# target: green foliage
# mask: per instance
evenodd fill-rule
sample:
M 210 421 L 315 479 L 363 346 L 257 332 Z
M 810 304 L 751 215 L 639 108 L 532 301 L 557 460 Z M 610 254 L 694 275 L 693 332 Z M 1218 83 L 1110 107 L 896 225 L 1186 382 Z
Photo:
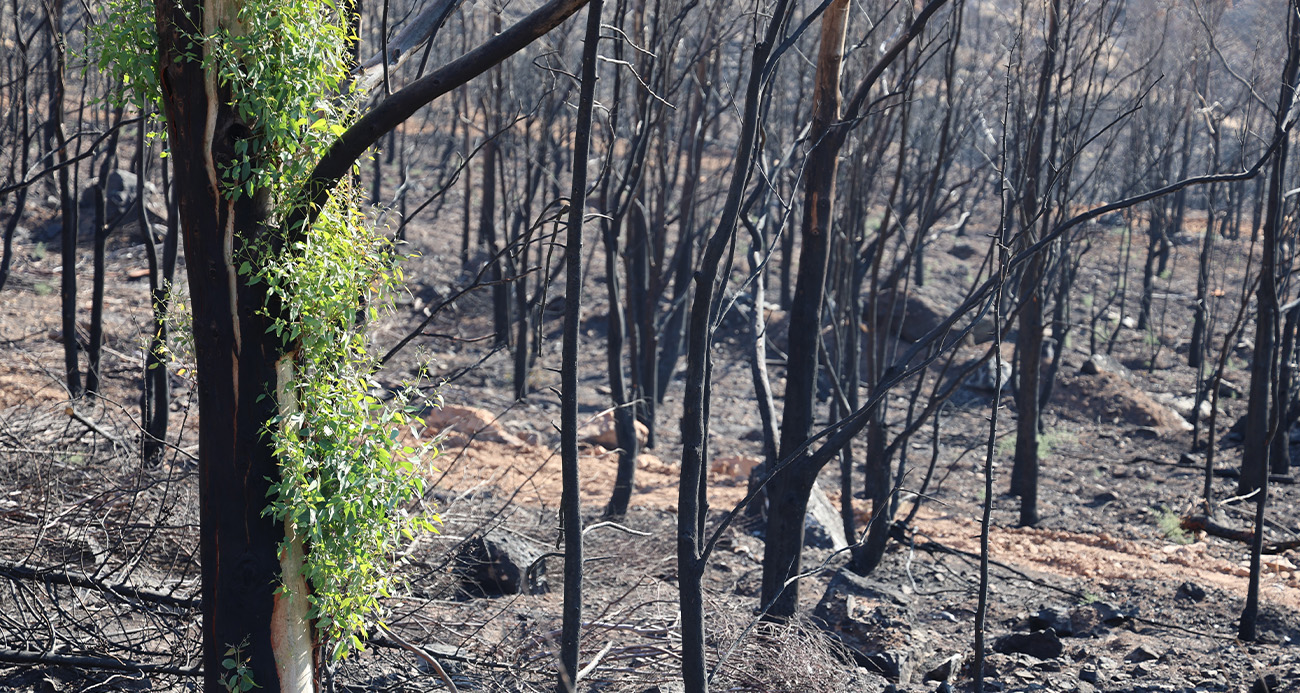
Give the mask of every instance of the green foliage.
M 248 0 L 210 5 L 209 11 L 234 13 L 217 19 L 218 30 L 196 40 L 203 52 L 186 58 L 201 61 L 246 129 L 228 162 L 218 164 L 225 196 L 266 196 L 272 212 L 265 231 L 237 229 L 244 242 L 237 269 L 248 282 L 265 286 L 270 331 L 283 342 L 290 379 L 264 395 L 276 397 L 281 414 L 266 428 L 281 466 L 264 513 L 288 524 L 305 546 L 304 575 L 311 587 L 309 616 L 337 658 L 359 648 L 368 621 L 382 615 L 380 599 L 391 592 L 395 580 L 389 562 L 403 539 L 434 528 L 438 516 L 408 515 L 406 507 L 423 496 L 425 462 L 438 452 L 431 443 L 407 445 L 401 429 L 412 428 L 411 441 L 419 440 L 414 389 L 385 404 L 369 393 L 377 363 L 366 340 L 363 316 L 374 318 L 386 292 L 401 280 L 390 246 L 375 230 L 346 185 L 334 195 L 305 239 L 288 245 L 281 227 L 316 161 L 345 130 L 357 111 L 348 80 L 349 26 L 334 0 Z M 109 0 L 108 18 L 94 32 L 95 66 L 121 74 L 128 98 L 142 109 L 162 106 L 157 78 L 158 42 L 152 5 L 145 0 Z M 228 689 L 246 691 L 251 687 L 238 646 L 232 652 Z
M 331 201 L 305 241 L 289 251 L 242 265 L 252 283 L 266 283 L 269 295 L 283 300 L 271 328 L 294 353 L 295 379 L 282 385 L 281 404 L 292 403 L 270 428 L 281 465 L 281 477 L 268 494 L 273 498 L 266 512 L 278 520 L 289 520 L 308 548 L 304 573 L 312 587 L 310 615 L 326 638 L 339 644 L 339 657 L 358 647 L 367 619 L 381 612 L 379 598 L 389 595 L 395 579 L 389 569 L 390 557 L 404 537 L 435 528 L 428 517 L 404 514 L 403 507 L 423 496 L 423 462 L 437 452 L 431 442 L 415 447 L 402 443 L 400 431 L 408 428 L 414 441 L 418 435 L 414 389 L 385 404 L 368 393 L 369 378 L 377 366 L 357 316 L 361 304 L 375 317 L 374 305 L 383 291 L 401 281 L 388 245 L 374 234 L 364 215 Z
M 1161 506 L 1157 512 L 1157 524 L 1163 536 L 1176 544 L 1191 544 L 1192 540 L 1182 527 L 1181 517 L 1166 506 Z
M 215 71 L 221 84 L 231 90 L 231 103 L 240 119 L 250 127 L 251 135 L 236 142 L 233 162 L 222 172 L 228 193 L 233 197 L 263 189 L 272 193 L 272 207 L 283 211 L 319 156 L 345 129 L 355 109 L 350 99 L 340 93 L 347 81 L 349 30 L 333 0 L 248 0 L 238 4 L 236 22 L 205 42 L 205 69 Z
M 242 651 L 249 645 L 246 637 L 239 645 L 230 645 L 224 655 L 222 663 L 223 672 L 219 675 L 219 683 L 229 693 L 245 693 L 254 688 L 262 688 L 253 679 L 252 671 Z
M 149 0 L 107 0 L 107 14 L 88 29 L 88 45 L 90 53 L 86 68 L 93 66 L 104 72 L 113 73 L 121 79 L 123 90 L 109 98 L 116 104 L 131 103 L 142 112 L 147 110 L 160 111 L 162 106 L 159 82 L 158 38 L 155 21 L 153 1 Z

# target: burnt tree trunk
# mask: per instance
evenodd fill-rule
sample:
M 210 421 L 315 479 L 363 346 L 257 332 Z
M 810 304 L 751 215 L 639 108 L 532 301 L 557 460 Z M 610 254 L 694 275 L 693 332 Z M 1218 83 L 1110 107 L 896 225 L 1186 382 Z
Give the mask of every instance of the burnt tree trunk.
M 1017 391 L 1017 432 L 1011 491 L 1021 499 L 1020 524 L 1026 526 L 1036 524 L 1039 463 L 1038 444 L 1040 405 L 1040 372 L 1043 336 L 1044 260 L 1041 251 L 1031 259 L 1021 278 L 1018 292 L 1023 305 L 1019 315 L 1017 345 L 1019 356 L 1019 379 Z M 1059 37 L 1060 0 L 1052 0 L 1047 10 L 1047 36 L 1025 163 L 1023 196 L 1021 200 L 1021 231 L 1024 247 L 1038 240 L 1037 227 L 1045 224 L 1050 216 L 1047 212 L 1048 196 L 1040 193 L 1040 182 L 1043 172 L 1043 153 L 1047 123 L 1051 82 L 1054 76 Z
M 779 458 L 791 461 L 807 439 L 814 422 L 820 328 L 832 226 L 833 204 L 840 140 L 829 132 L 840 117 L 840 77 L 849 8 L 849 0 L 834 0 L 823 15 L 809 139 L 814 144 L 807 161 L 798 269 L 795 291 L 790 307 L 789 344 Z M 772 471 L 768 492 L 769 508 L 764 559 L 761 602 L 772 618 L 792 617 L 798 606 L 799 584 L 789 579 L 798 573 L 804 537 L 804 523 L 810 491 L 820 469 L 795 463 Z

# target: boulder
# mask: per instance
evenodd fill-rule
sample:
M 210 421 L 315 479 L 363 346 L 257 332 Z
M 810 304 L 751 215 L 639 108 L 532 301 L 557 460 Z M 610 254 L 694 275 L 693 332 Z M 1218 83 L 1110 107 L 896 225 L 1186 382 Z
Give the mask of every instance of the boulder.
M 530 574 L 529 569 L 544 553 L 526 540 L 512 534 L 498 532 L 488 536 L 475 536 L 468 539 L 457 550 L 452 569 L 458 576 L 465 591 L 473 596 L 495 596 L 519 594 L 523 592 L 537 594 L 547 591 L 544 562 L 538 564 Z
M 964 384 L 968 387 L 992 393 L 999 382 L 1001 391 L 1015 390 L 1012 381 L 1013 365 L 1007 360 L 999 356 L 989 359 L 979 366 L 966 380 Z
M 474 441 L 483 442 L 491 442 L 514 446 L 525 446 L 524 442 L 516 436 L 508 432 L 492 413 L 486 410 L 472 407 L 444 406 L 432 410 L 424 419 L 431 432 L 443 435 L 444 445 L 462 447 Z
M 1118 626 L 1129 620 L 1132 614 L 1121 610 L 1107 602 L 1097 601 L 1079 606 L 1071 611 L 1069 617 L 1072 632 L 1075 637 L 1086 637 L 1103 633 L 1110 627 Z
M 980 252 L 974 246 L 966 243 L 957 243 L 948 251 L 950 255 L 960 260 L 967 260 L 975 256 Z
M 578 437 L 584 442 L 595 445 L 600 445 L 609 449 L 616 449 L 618 445 L 614 411 L 605 411 L 580 428 Z M 648 428 L 638 420 L 634 424 L 638 445 L 644 447 L 648 439 Z
M 871 672 L 878 673 L 897 683 L 909 683 L 917 656 L 913 639 L 910 606 L 902 595 L 889 587 L 846 570 L 842 570 L 834 576 L 813 612 L 813 620 L 844 646 L 857 665 Z
M 1110 373 L 1118 376 L 1126 382 L 1132 382 L 1132 372 L 1113 357 L 1107 354 L 1098 353 L 1092 355 L 1085 361 L 1080 370 L 1083 374 L 1092 375 L 1097 375 L 1101 373 Z
M 877 326 L 907 342 L 915 342 L 940 325 L 963 303 L 965 296 L 952 284 L 931 282 L 921 287 L 914 287 L 904 295 L 894 291 L 883 291 L 877 294 L 876 310 Z M 970 335 L 974 343 L 983 343 L 991 340 L 995 332 L 991 314 L 986 314 L 973 328 Z M 970 314 L 957 319 L 945 344 L 952 344 L 978 312 L 973 310 Z M 869 321 L 871 313 L 864 314 L 864 320 Z
M 1059 413 L 1076 420 L 1091 422 L 1101 421 L 1126 425 L 1140 429 L 1148 429 L 1156 438 L 1190 430 L 1193 425 L 1172 409 L 1155 401 L 1152 397 L 1125 380 L 1122 376 L 1112 372 L 1099 370 L 1095 375 L 1062 376 L 1054 398 Z
M 110 172 L 105 181 L 105 222 L 109 224 L 126 225 L 134 224 L 138 221 L 136 205 L 139 198 L 138 178 L 134 172 L 118 169 Z M 93 235 L 94 231 L 95 198 L 98 181 L 93 181 L 82 194 L 79 212 L 79 232 L 83 235 Z M 166 217 L 165 201 L 153 183 L 146 181 L 144 185 L 147 212 L 151 221 L 164 221 Z
M 1004 654 L 1024 654 L 1042 660 L 1053 659 L 1060 656 L 1063 650 L 1063 646 L 1056 632 L 1050 629 L 1027 633 L 1014 633 L 1001 637 L 994 642 L 993 649 Z
M 832 504 L 819 484 L 815 483 L 810 495 L 805 523 L 805 545 L 823 549 L 841 550 L 848 546 L 841 517 L 837 508 Z

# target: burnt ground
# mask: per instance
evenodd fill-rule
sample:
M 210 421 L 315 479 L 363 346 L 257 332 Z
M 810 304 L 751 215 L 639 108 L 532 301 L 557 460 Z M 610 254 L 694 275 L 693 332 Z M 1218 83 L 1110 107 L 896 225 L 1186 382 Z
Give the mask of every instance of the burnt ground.
M 1046 415 L 1039 526 L 1017 529 L 1018 502 L 1007 494 L 1015 405 L 1001 397 L 996 449 L 988 635 L 1002 650 L 987 661 L 990 680 L 1007 691 L 1239 691 L 1300 689 L 1300 573 L 1295 552 L 1266 557 L 1260 642 L 1247 644 L 1234 639 L 1246 592 L 1247 545 L 1178 529 L 1179 516 L 1202 512 L 1203 457 L 1181 460 L 1193 441 L 1171 406 L 1195 391 L 1196 374 L 1185 364 L 1199 235 L 1180 238 L 1167 276 L 1158 281 L 1152 330 L 1118 329 L 1136 310 L 1143 240 L 1133 243 L 1125 296 L 1107 300 L 1124 266 L 1124 233 L 1120 228 L 1091 227 L 1093 245 L 1081 268 L 1075 333 L 1059 351 L 1061 377 Z M 193 385 L 183 343 L 175 345 L 172 455 L 162 470 L 141 471 L 134 455 L 143 334 L 148 321 L 143 246 L 126 231 L 110 242 L 103 397 L 70 403 L 60 383 L 59 253 L 48 213 L 30 218 L 16 241 L 14 273 L 0 300 L 0 555 L 0 650 L 95 658 L 98 666 L 19 664 L 0 653 L 0 689 L 21 691 L 194 689 L 198 634 L 194 622 L 196 503 Z M 763 544 L 752 524 L 727 530 L 706 574 L 713 689 L 780 691 L 936 690 L 950 661 L 953 687 L 968 686 L 977 580 L 978 527 L 991 392 L 963 387 L 944 409 L 937 442 L 927 424 L 907 445 L 899 517 L 909 513 L 932 455 L 936 469 L 915 520 L 868 580 L 852 587 L 841 577 L 818 607 L 846 557 L 820 540 L 806 548 L 805 567 L 822 567 L 801 584 L 806 619 L 779 627 L 755 623 Z M 531 396 L 513 402 L 510 357 L 477 339 L 491 332 L 489 294 L 479 290 L 445 307 L 419 339 L 377 377 L 391 387 L 426 363 L 448 408 L 430 418 L 443 423 L 452 407 L 473 407 L 446 440 L 427 507 L 444 517 L 441 533 L 418 538 L 398 559 L 407 589 L 389 600 L 391 627 L 435 654 L 464 691 L 551 689 L 560 611 L 559 562 L 542 557 L 536 593 L 488 597 L 469 593 L 453 568 L 452 554 L 472 536 L 507 537 L 523 556 L 538 557 L 558 547 L 558 454 L 558 315 L 548 318 Z M 583 449 L 587 565 L 583 662 L 597 662 L 584 679 L 590 691 L 673 691 L 678 654 L 675 551 L 678 379 L 659 413 L 656 445 L 642 458 L 632 512 L 616 527 L 597 524 L 612 483 L 616 455 L 594 444 Z M 715 353 L 710 502 L 715 522 L 745 494 L 744 470 L 761 453 L 740 321 L 725 323 Z M 410 289 L 376 331 L 376 345 L 391 345 L 474 274 L 459 270 L 452 214 L 444 227 L 411 230 Z M 442 685 L 418 658 L 379 637 L 372 649 L 334 669 L 336 690 L 436 690 Z M 603 279 L 596 261 L 586 284 L 580 399 L 584 418 L 610 407 L 605 375 Z M 1216 353 L 1237 310 L 1249 241 L 1220 242 L 1215 257 Z M 959 261 L 952 246 L 987 242 L 977 235 L 937 240 L 925 294 L 941 305 L 974 280 L 981 255 Z M 1273 485 L 1268 540 L 1300 536 L 1295 485 Z M 1091 351 L 1086 331 L 1096 313 L 1101 349 L 1115 332 L 1113 356 L 1131 370 L 1127 376 L 1090 376 L 1079 372 Z M 1230 471 L 1239 461 L 1239 441 L 1223 434 L 1246 410 L 1241 397 L 1221 399 L 1215 467 Z M 1219 522 L 1245 530 L 1251 508 L 1235 495 L 1235 479 L 1216 476 L 1212 485 Z M 1249 341 L 1231 345 L 1225 378 L 1240 391 L 1248 385 Z M 88 320 L 89 247 L 80 252 L 82 320 Z M 907 410 L 905 385 L 890 400 L 891 430 L 897 431 Z M 104 670 L 105 659 L 151 664 L 163 670 Z M 838 469 L 828 467 L 820 484 L 838 504 Z M 975 359 L 988 345 L 963 344 L 955 362 Z M 777 363 L 770 371 L 779 395 L 784 374 Z M 23 566 L 47 571 L 42 581 L 24 576 Z M 781 316 L 777 310 L 771 322 L 778 350 Z M 925 375 L 928 384 L 944 376 L 937 366 Z

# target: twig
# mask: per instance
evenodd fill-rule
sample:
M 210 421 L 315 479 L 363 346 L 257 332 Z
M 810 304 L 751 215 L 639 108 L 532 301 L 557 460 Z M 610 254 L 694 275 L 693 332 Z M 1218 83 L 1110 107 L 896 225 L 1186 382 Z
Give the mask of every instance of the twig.
M 575 676 L 575 682 L 582 680 L 598 667 L 600 662 L 611 649 L 613 645 L 613 641 L 608 641 L 605 645 L 592 659 L 586 666 L 579 670 Z
M 411 643 L 381 623 L 380 626 L 398 645 L 414 654 L 433 668 L 436 673 L 452 693 L 459 693 L 459 690 L 449 675 L 437 660 L 425 650 Z
M 39 569 L 0 561 L 0 576 L 13 580 L 30 580 L 95 590 L 116 595 L 120 597 L 128 597 L 173 606 L 187 608 L 196 608 L 199 604 L 199 599 L 195 597 L 184 598 L 161 592 L 120 584 L 106 584 L 88 577 L 75 575 L 66 572 L 50 569 Z
M 635 536 L 648 537 L 653 536 L 651 533 L 632 529 L 621 524 L 610 521 L 602 521 L 586 527 L 583 531 L 584 536 L 592 531 L 596 529 L 607 527 L 615 529 Z
M 69 406 L 66 411 L 70 417 L 83 424 L 93 432 L 104 437 L 116 446 L 121 447 L 127 447 L 118 437 L 104 429 L 100 425 L 81 414 L 73 407 Z

